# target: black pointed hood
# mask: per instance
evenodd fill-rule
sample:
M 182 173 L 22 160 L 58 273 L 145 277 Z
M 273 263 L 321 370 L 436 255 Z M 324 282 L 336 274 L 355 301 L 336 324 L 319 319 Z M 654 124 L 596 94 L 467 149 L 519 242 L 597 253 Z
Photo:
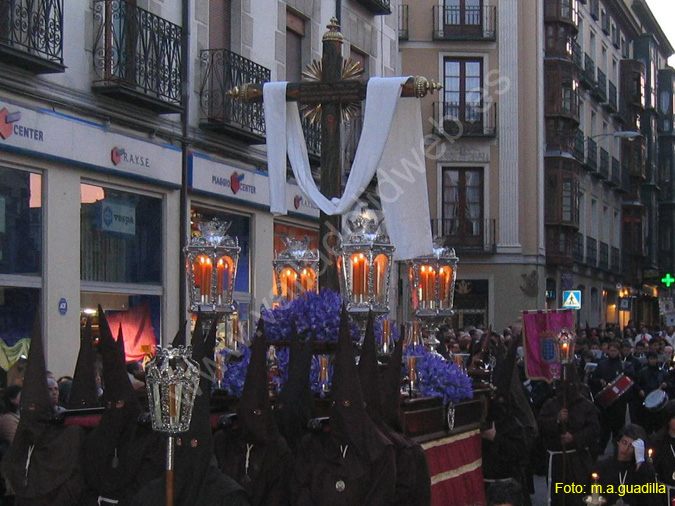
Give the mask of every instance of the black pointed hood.
M 95 358 L 93 347 L 91 318 L 88 318 L 80 339 L 80 348 L 78 356 L 71 389 L 68 401 L 68 408 L 72 409 L 91 408 L 99 406 L 96 381 Z
M 199 504 L 203 495 L 208 493 L 204 486 L 205 479 L 212 464 L 213 452 L 213 439 L 210 418 L 210 406 L 211 388 L 213 380 L 213 359 L 218 323 L 222 315 L 218 314 L 205 335 L 203 331 L 201 321 L 197 322 L 192 338 L 192 359 L 200 365 L 200 375 L 199 390 L 194 403 L 190 427 L 187 432 L 177 435 L 176 439 L 175 462 L 175 490 L 176 506 L 190 506 L 194 504 Z
M 103 309 L 100 305 L 98 309 L 99 319 L 99 351 L 101 355 L 103 368 L 102 376 L 104 388 L 103 399 L 107 407 L 109 403 L 115 404 L 124 401 L 125 406 L 134 407 L 134 419 L 141 411 L 139 402 L 131 383 L 127 371 L 123 351 L 123 340 L 120 332 L 119 339 L 122 343 L 118 343 L 114 339 Z
M 182 326 L 180 326 L 171 344 L 171 346 L 175 348 L 179 346 L 186 346 L 186 333 L 187 321 L 185 321 Z M 197 329 L 201 328 L 201 312 L 198 312 L 197 320 L 195 326 L 195 332 L 197 332 Z
M 366 407 L 366 411 L 372 420 L 378 425 L 382 423 L 381 412 L 381 392 L 379 382 L 377 351 L 374 328 L 374 316 L 371 310 L 369 311 L 358 369 L 361 389 L 364 397 Z
M 21 396 L 20 408 L 21 414 L 21 420 L 24 430 L 32 431 L 36 425 L 49 424 L 53 414 L 53 405 L 50 398 L 47 386 L 47 379 L 44 350 L 41 328 L 41 316 L 38 314 L 34 325 L 30 348 L 28 356 Z
M 245 382 L 238 408 L 238 419 L 244 438 L 248 441 L 256 443 L 265 443 L 277 437 L 276 425 L 271 413 L 269 398 L 267 367 L 267 346 L 264 333 L 264 322 L 261 317 L 251 346 L 251 353 Z
M 400 420 L 401 384 L 401 379 L 403 348 L 404 338 L 402 333 L 390 357 L 389 362 L 382 376 L 381 389 L 381 417 L 386 424 L 398 432 L 403 432 Z
M 14 440 L 5 454 L 2 463 L 2 473 L 11 485 L 18 498 L 37 498 L 53 492 L 70 478 L 77 466 L 81 440 L 81 428 L 73 426 L 67 427 L 50 424 L 54 410 L 48 392 L 45 360 L 42 337 L 40 329 L 41 317 L 38 313 L 34 327 L 21 396 L 21 416 Z
M 274 411 L 278 429 L 294 453 L 306 431 L 307 422 L 314 416 L 314 406 L 310 380 L 310 372 L 311 368 L 313 339 L 304 340 L 298 335 L 294 321 L 291 328 L 291 340 L 287 379 L 278 397 L 277 405 Z
M 346 443 L 360 454 L 362 458 L 373 461 L 379 457 L 388 443 L 383 437 L 367 414 L 359 380 L 358 372 L 354 357 L 353 344 L 349 329 L 349 317 L 343 305 L 342 311 L 337 349 L 333 363 L 333 377 L 331 389 L 330 429 L 333 437 L 342 443 Z
M 511 388 L 513 375 L 517 359 L 517 349 L 520 339 L 518 337 L 510 342 L 507 350 L 503 357 L 498 359 L 495 368 L 494 380 L 495 392 L 496 397 L 501 397 L 506 400 L 511 399 Z

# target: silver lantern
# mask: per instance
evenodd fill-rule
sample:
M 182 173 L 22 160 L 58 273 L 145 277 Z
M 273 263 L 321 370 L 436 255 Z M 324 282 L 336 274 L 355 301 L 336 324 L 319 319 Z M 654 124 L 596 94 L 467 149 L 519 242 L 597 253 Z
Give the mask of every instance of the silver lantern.
M 347 309 L 353 315 L 366 315 L 370 309 L 377 314 L 389 313 L 389 290 L 393 256 L 395 248 L 391 243 L 388 235 L 380 230 L 380 224 L 377 219 L 363 214 L 346 219 L 350 230 L 347 236 L 341 237 L 336 249 L 341 293 Z
M 282 238 L 286 248 L 277 255 L 273 262 L 276 290 L 277 296 L 288 301 L 293 300 L 307 291 L 318 292 L 318 279 L 319 257 L 318 250 L 309 248 L 310 237 L 306 236 L 299 238 L 286 236 Z

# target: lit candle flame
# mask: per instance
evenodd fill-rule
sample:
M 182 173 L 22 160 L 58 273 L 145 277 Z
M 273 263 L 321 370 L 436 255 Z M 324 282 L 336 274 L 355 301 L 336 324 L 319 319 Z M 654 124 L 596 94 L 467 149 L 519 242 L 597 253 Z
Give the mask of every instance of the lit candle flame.
M 591 476 L 593 480 L 597 482 L 599 480 L 599 476 L 598 473 L 593 472 Z

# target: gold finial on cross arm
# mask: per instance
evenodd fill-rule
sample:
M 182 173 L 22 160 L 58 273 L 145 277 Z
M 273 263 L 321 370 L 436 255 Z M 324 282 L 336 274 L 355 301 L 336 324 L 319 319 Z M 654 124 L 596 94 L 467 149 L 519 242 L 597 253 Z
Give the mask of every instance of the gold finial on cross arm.
M 432 80 L 430 81 L 426 78 L 422 76 L 414 76 L 412 83 L 412 96 L 419 98 L 423 98 L 429 93 L 433 95 L 435 91 L 444 88 L 441 84 Z M 405 87 L 407 86 L 410 81 L 403 85 Z
M 328 25 L 327 24 L 328 31 L 323 34 L 322 41 L 328 41 L 333 40 L 341 42 L 343 41 L 343 36 L 340 30 L 340 26 L 336 17 L 332 17 Z

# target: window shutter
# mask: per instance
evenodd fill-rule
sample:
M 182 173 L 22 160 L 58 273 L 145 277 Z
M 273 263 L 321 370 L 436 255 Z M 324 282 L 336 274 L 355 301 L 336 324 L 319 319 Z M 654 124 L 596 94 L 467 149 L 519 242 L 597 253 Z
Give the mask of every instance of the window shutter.
M 231 0 L 210 0 L 209 7 L 209 49 L 230 49 L 231 17 Z

